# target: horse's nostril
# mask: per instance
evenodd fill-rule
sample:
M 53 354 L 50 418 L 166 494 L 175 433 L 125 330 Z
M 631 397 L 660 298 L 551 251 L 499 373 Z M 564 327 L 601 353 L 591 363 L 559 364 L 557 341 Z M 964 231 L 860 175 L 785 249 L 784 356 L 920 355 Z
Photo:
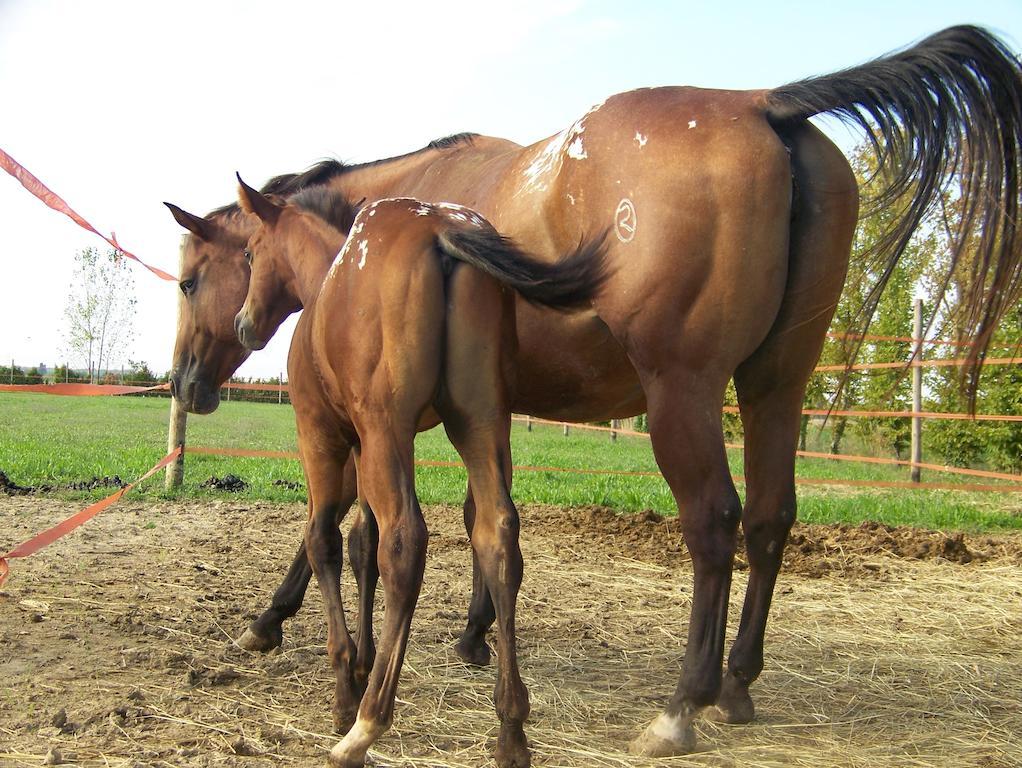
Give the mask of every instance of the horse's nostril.
M 169 381 L 169 388 L 171 396 L 177 398 L 177 388 L 176 377 L 172 376 Z

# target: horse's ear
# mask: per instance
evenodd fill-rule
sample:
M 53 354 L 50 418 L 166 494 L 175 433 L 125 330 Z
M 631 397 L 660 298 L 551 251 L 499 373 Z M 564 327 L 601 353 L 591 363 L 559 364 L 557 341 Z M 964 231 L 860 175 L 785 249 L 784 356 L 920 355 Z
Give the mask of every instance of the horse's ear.
M 258 191 L 246 184 L 238 174 L 236 174 L 239 184 L 239 203 L 244 211 L 255 215 L 262 221 L 272 226 L 277 220 L 283 208 Z
M 208 220 L 190 213 L 169 202 L 164 202 L 177 222 L 186 229 L 204 241 L 211 241 L 216 231 L 216 224 Z

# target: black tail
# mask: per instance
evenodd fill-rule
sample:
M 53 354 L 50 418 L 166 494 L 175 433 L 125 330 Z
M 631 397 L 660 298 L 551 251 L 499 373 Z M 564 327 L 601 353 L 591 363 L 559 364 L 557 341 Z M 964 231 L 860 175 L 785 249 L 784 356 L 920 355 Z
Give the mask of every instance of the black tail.
M 597 293 L 607 278 L 604 246 L 606 234 L 594 240 L 581 243 L 575 251 L 554 263 L 542 262 L 522 250 L 510 239 L 501 235 L 490 226 L 485 225 L 478 227 L 449 227 L 438 236 L 439 249 L 447 256 L 477 268 L 517 291 L 529 301 L 558 309 L 567 310 L 585 307 Z
M 881 240 L 874 253 L 881 265 L 880 277 L 862 312 L 863 326 L 868 325 L 894 267 L 923 218 L 935 210 L 955 180 L 959 180 L 963 207 L 962 225 L 952 236 L 951 268 L 941 287 L 942 296 L 954 274 L 962 273 L 961 316 L 956 319 L 962 331 L 975 339 L 964 376 L 969 392 L 974 397 L 978 375 L 997 323 L 1022 293 L 1022 235 L 1019 230 L 1020 180 L 1022 173 L 1022 64 L 999 39 L 977 27 L 959 26 L 939 32 L 908 49 L 842 72 L 804 80 L 772 90 L 767 96 L 769 121 L 778 129 L 817 114 L 831 113 L 862 125 L 872 142 L 888 186 L 872 204 L 873 211 L 903 197 L 909 201 L 905 215 Z

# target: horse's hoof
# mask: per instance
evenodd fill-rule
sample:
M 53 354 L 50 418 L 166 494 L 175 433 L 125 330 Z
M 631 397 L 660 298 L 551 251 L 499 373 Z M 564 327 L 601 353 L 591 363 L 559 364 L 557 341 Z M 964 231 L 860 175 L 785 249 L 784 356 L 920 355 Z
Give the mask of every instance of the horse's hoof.
M 642 734 L 630 743 L 629 750 L 631 754 L 649 757 L 668 757 L 688 754 L 694 751 L 696 742 L 694 730 L 691 723 L 691 716 L 672 716 L 665 713 L 659 716 L 646 728 Z
M 363 768 L 363 766 L 375 766 L 376 762 L 371 756 L 367 754 L 364 760 L 360 762 L 353 762 L 349 760 L 344 760 L 336 758 L 331 753 L 328 757 L 327 768 Z
M 250 626 L 235 642 L 238 646 L 248 651 L 266 653 L 282 645 L 283 638 L 282 630 L 279 629 L 268 637 L 260 635 L 253 631 Z
M 755 717 L 755 708 L 752 700 L 748 693 L 744 691 L 744 696 L 736 695 L 725 700 L 721 698 L 716 705 L 708 708 L 705 713 L 705 717 L 709 720 L 716 722 L 735 725 L 751 723 Z
M 753 721 L 755 714 L 755 708 L 747 685 L 740 682 L 730 675 L 725 675 L 716 705 L 707 709 L 705 713 L 706 718 L 713 721 L 729 724 L 747 724 Z
M 357 762 L 345 761 L 335 758 L 332 754 L 328 756 L 327 768 L 361 768 L 365 766 L 369 767 L 378 765 L 376 761 L 368 752 L 363 762 Z
M 529 768 L 531 764 L 531 755 L 526 737 L 520 728 L 516 731 L 506 732 L 506 729 L 502 728 L 494 754 L 497 768 Z
M 359 761 L 355 762 L 335 757 L 333 753 L 328 755 L 327 768 L 363 768 L 363 766 L 373 764 L 367 761 Z
M 492 652 L 488 645 L 484 642 L 472 643 L 462 638 L 455 644 L 455 651 L 459 658 L 465 663 L 472 666 L 484 667 L 490 664 Z
M 348 733 L 355 723 L 357 716 L 357 707 L 351 710 L 335 711 L 332 712 L 333 726 L 334 733 L 342 736 Z

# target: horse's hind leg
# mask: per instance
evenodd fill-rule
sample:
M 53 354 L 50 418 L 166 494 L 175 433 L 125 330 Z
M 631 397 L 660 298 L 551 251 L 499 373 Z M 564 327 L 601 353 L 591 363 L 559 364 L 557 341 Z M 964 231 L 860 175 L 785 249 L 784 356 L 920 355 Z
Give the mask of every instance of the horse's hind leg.
M 815 126 L 807 125 L 790 129 L 786 139 L 792 148 L 792 168 L 799 193 L 791 229 L 788 279 L 779 313 L 765 341 L 734 373 L 745 434 L 745 468 L 747 494 L 743 522 L 750 572 L 739 630 L 733 645 L 714 717 L 733 723 L 749 722 L 755 714 L 748 688 L 762 670 L 765 627 L 785 543 L 796 514 L 794 465 L 800 415 L 805 388 L 819 357 L 828 327 L 842 290 L 857 213 L 857 194 L 854 180 L 843 157 Z
M 329 764 L 338 768 L 355 768 L 363 765 L 367 750 L 392 724 L 397 684 L 407 644 L 412 617 L 421 585 L 425 562 L 427 536 L 425 524 L 414 490 L 414 430 L 398 438 L 385 424 L 360 425 L 362 452 L 360 463 L 360 491 L 373 510 L 379 526 L 379 570 L 385 593 L 386 604 L 377 655 L 354 724 L 345 737 L 330 751 Z
M 448 281 L 448 298 L 447 337 L 442 414 L 448 436 L 466 464 L 475 513 L 471 526 L 471 542 L 481 584 L 474 582 L 473 608 L 481 608 L 481 596 L 488 595 L 496 620 L 498 670 L 493 701 L 501 724 L 494 758 L 499 768 L 524 768 L 532 762 L 523 725 L 529 713 L 528 692 L 520 676 L 517 659 L 515 616 L 517 596 L 523 576 L 523 564 L 519 541 L 519 517 L 509 494 L 511 475 L 509 387 L 508 360 L 512 359 L 514 340 L 513 306 L 494 281 L 469 268 L 458 268 Z
M 274 593 L 269 607 L 251 623 L 249 627 L 237 641 L 238 646 L 251 651 L 267 652 L 281 645 L 283 640 L 282 622 L 292 617 L 300 610 L 312 573 L 306 552 L 304 537 L 284 579 Z M 342 496 L 338 506 L 346 510 L 355 499 L 356 489 L 356 481 L 353 462 L 350 460 L 345 464 Z
M 357 654 L 354 671 L 355 681 L 360 691 L 364 690 L 375 659 L 376 652 L 373 635 L 373 613 L 376 589 L 379 577 L 377 554 L 379 542 L 379 531 L 374 514 L 364 499 L 361 499 L 349 533 L 348 542 L 349 561 L 354 572 L 358 588 L 358 624 L 356 640 Z
M 359 693 L 354 680 L 355 646 L 347 628 L 341 595 L 340 580 L 343 558 L 343 543 L 339 522 L 350 508 L 351 498 L 342 478 L 342 468 L 349 457 L 350 447 L 340 435 L 330 432 L 328 426 L 320 424 L 313 415 L 303 413 L 296 402 L 296 413 L 302 462 L 306 476 L 310 503 L 310 513 L 305 532 L 306 551 L 323 599 L 327 623 L 327 651 L 335 677 L 334 701 L 332 707 L 334 730 L 345 732 L 354 724 L 359 700 Z
M 467 624 L 455 646 L 455 651 L 465 663 L 476 666 L 486 666 L 491 661 L 491 651 L 486 642 L 486 633 L 493 624 L 496 617 L 493 601 L 485 584 L 477 553 L 473 550 L 473 568 L 472 595 L 468 611 Z M 476 512 L 476 504 L 470 487 L 467 493 L 463 509 L 465 528 L 471 542 Z
M 794 461 L 805 382 L 782 389 L 751 367 L 735 375 L 745 431 L 745 472 L 747 493 L 742 520 L 749 565 L 749 577 L 738 634 L 732 647 L 716 708 L 707 712 L 711 718 L 731 723 L 748 723 L 754 718 L 754 707 L 748 688 L 762 671 L 765 626 L 786 540 L 796 515 L 796 503 L 794 481 Z M 770 394 L 764 396 L 764 389 L 770 389 Z
M 498 670 L 494 698 L 496 710 L 501 724 L 495 756 L 499 768 L 526 768 L 531 760 L 523 725 L 529 713 L 528 691 L 521 679 L 517 659 L 515 616 L 517 595 L 522 581 L 523 563 L 519 542 L 519 518 L 508 492 L 510 469 L 509 427 L 510 415 L 495 419 L 489 414 L 480 419 L 468 413 L 445 415 L 445 427 L 452 442 L 465 462 L 477 507 L 471 538 L 472 547 L 483 583 L 481 587 L 491 598 L 496 620 Z
M 683 534 L 693 562 L 694 584 L 687 644 L 680 681 L 667 707 L 631 745 L 631 752 L 651 757 L 685 754 L 696 746 L 692 722 L 699 710 L 717 701 L 721 682 L 721 665 L 737 527 L 741 514 L 741 504 L 728 470 L 720 415 L 727 376 L 720 372 L 660 371 L 656 378 L 646 384 L 650 433 L 655 456 L 677 502 Z

